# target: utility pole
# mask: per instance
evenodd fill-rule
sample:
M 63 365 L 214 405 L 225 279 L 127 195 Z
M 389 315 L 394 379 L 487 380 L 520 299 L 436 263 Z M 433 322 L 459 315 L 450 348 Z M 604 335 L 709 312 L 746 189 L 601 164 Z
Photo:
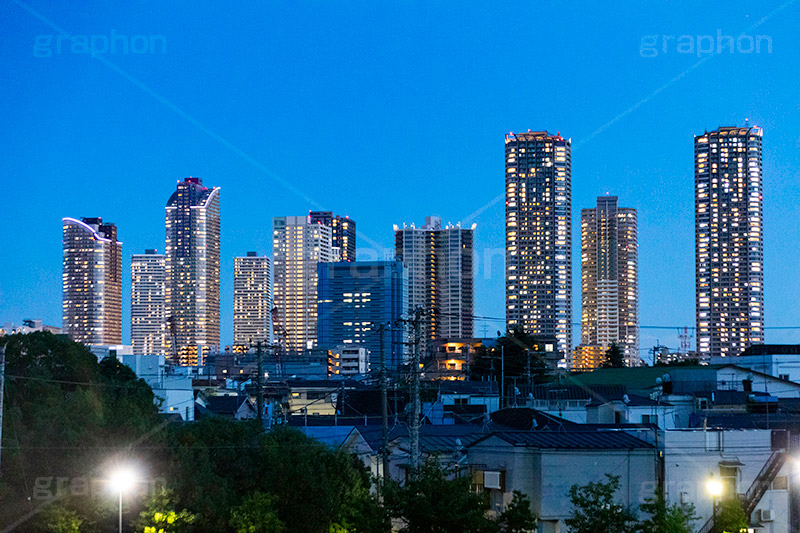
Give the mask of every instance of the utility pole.
M 532 389 L 531 376 L 531 364 L 530 349 L 526 347 L 527 363 L 527 369 L 528 389 L 528 393 L 530 393 Z
M 420 419 L 419 421 L 420 401 L 419 364 L 420 356 L 419 352 L 421 319 L 422 309 L 417 307 L 414 312 L 414 317 L 412 321 L 414 337 L 412 360 L 412 410 L 409 430 L 411 443 L 411 469 L 416 472 L 419 467 L 420 454 L 419 443 Z
M 504 346 L 501 345 L 501 372 L 500 395 L 500 408 L 502 409 L 504 406 L 505 399 L 504 392 Z
M 0 459 L 2 452 L 2 440 L 3 418 L 4 396 L 5 367 L 5 345 L 0 346 Z M 0 476 L 2 475 L 2 471 L 0 468 Z M 0 463 L 1 466 L 1 460 Z
M 384 333 L 387 325 L 382 323 L 379 327 L 380 353 L 380 378 L 381 400 L 382 424 L 382 446 L 381 450 L 382 462 L 382 478 L 384 483 L 389 473 L 388 448 L 388 408 L 387 387 L 384 343 Z
M 256 381 L 257 387 L 257 399 L 258 419 L 263 430 L 264 397 L 263 390 L 263 376 L 262 351 L 262 341 L 257 341 L 257 377 Z

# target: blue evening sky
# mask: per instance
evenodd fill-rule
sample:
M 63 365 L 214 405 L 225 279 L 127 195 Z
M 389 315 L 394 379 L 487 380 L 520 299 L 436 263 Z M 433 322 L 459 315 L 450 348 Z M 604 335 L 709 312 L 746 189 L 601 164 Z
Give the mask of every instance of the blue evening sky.
M 0 234 L 0 323 L 38 317 L 53 325 L 61 325 L 61 217 L 100 216 L 117 224 L 124 247 L 124 341 L 129 342 L 129 254 L 164 246 L 164 206 L 178 178 L 192 175 L 222 189 L 222 343 L 232 341 L 232 258 L 249 250 L 271 253 L 271 217 L 324 209 L 353 217 L 359 226 L 359 257 L 371 260 L 393 246 L 392 224 L 421 223 L 426 215 L 439 214 L 445 222 L 477 223 L 476 315 L 504 317 L 503 240 L 503 139 L 505 132 L 544 129 L 572 138 L 574 289 L 574 318 L 580 317 L 579 213 L 604 193 L 619 195 L 621 205 L 640 210 L 640 324 L 667 329 L 642 328 L 642 348 L 661 342 L 677 348 L 677 326 L 694 326 L 693 135 L 723 125 L 743 125 L 746 118 L 764 129 L 766 326 L 800 326 L 800 288 L 798 284 L 800 81 L 800 1 L 671 2 L 338 0 L 58 2 L 7 0 L 2 5 L 0 172 L 3 230 Z M 800 330 L 768 330 L 767 342 L 800 342 Z M 478 321 L 475 334 L 493 333 L 501 323 Z M 726 35 L 741 36 L 731 50 Z M 84 41 L 97 53 L 85 54 Z

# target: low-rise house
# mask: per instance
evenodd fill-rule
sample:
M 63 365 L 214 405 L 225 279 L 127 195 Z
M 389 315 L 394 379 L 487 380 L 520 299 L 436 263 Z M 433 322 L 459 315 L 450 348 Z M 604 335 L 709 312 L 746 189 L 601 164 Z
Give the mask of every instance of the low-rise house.
M 622 424 L 631 423 L 652 424 L 665 429 L 673 429 L 675 420 L 669 416 L 674 410 L 674 406 L 670 403 L 634 395 L 625 394 L 620 398 L 595 400 L 586 405 L 587 423 L 594 424 Z
M 164 355 L 148 355 L 116 354 L 118 360 L 129 367 L 151 387 L 155 396 L 155 400 L 159 407 L 159 412 L 168 415 L 179 415 L 183 421 L 193 421 L 195 417 L 195 397 L 192 382 L 192 377 L 182 372 L 176 372 L 176 367 L 166 364 Z
M 225 394 L 199 397 L 196 408 L 198 409 L 198 417 L 209 416 L 219 416 L 235 420 L 240 420 L 253 419 L 257 418 L 257 408 L 248 395 L 232 394 Z
M 795 382 L 800 382 L 800 345 L 779 345 L 760 344 L 750 346 L 738 357 L 715 357 L 711 359 L 711 364 L 727 364 L 732 363 L 738 366 L 774 377 Z
M 501 431 L 488 434 L 467 445 L 467 464 L 472 470 L 475 489 L 488 493 L 491 509 L 498 514 L 509 504 L 516 489 L 530 496 L 533 511 L 539 516 L 539 533 L 554 533 L 565 531 L 565 521 L 570 515 L 569 489 L 574 484 L 584 485 L 589 482 L 606 481 L 607 474 L 620 476 L 620 489 L 616 497 L 625 506 L 638 506 L 643 498 L 642 486 L 651 486 L 657 478 L 656 448 L 651 444 L 622 431 L 578 431 L 562 432 L 540 431 Z

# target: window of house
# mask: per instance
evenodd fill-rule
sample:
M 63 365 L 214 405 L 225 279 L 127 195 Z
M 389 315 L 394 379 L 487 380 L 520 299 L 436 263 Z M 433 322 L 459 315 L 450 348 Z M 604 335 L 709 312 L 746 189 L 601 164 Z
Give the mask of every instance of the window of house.
M 501 489 L 501 473 L 498 471 L 484 471 L 484 488 L 491 489 Z
M 657 425 L 658 423 L 658 416 L 656 415 L 641 415 L 641 420 L 643 424 L 653 424 Z
M 771 490 L 788 490 L 788 476 L 777 476 L 772 483 Z

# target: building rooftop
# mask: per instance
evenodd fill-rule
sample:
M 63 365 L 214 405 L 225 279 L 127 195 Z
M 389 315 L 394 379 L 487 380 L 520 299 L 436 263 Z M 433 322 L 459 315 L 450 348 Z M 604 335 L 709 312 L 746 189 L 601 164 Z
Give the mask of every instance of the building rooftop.
M 537 432 L 494 432 L 476 441 L 472 445 L 477 444 L 491 436 L 495 436 L 507 442 L 512 446 L 545 449 L 651 449 L 653 445 L 622 431 L 546 432 Z

